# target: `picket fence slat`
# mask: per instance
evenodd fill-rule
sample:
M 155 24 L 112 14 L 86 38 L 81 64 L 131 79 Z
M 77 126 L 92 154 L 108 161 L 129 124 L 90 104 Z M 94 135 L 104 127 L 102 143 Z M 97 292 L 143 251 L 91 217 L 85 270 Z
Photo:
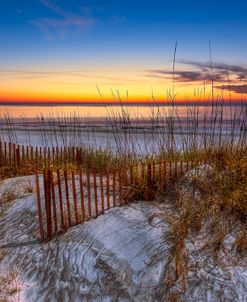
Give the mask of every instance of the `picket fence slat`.
M 100 183 L 101 199 L 101 212 L 104 213 L 105 206 L 104 203 L 105 198 L 104 197 L 104 192 L 103 179 L 102 172 L 100 172 Z
M 66 169 L 64 172 L 65 191 L 66 193 L 66 201 L 67 207 L 68 223 L 69 227 L 71 227 L 72 226 L 71 219 L 70 201 L 69 191 L 68 182 L 68 175 Z
M 37 201 L 37 209 L 39 222 L 40 234 L 40 238 L 42 242 L 44 239 L 44 235 L 43 222 L 42 215 L 41 198 L 40 193 L 39 176 L 39 172 L 37 168 L 36 173 L 36 185 Z
M 53 173 L 51 173 L 51 189 L 52 199 L 53 211 L 54 223 L 54 227 L 55 229 L 54 230 L 56 234 L 58 230 L 57 220 L 57 217 L 56 202 L 55 190 L 54 186 L 54 182 Z
M 59 201 L 60 214 L 61 226 L 62 231 L 65 227 L 64 215 L 63 200 L 62 196 L 61 179 L 60 172 L 61 171 L 57 170 L 57 183 L 58 187 Z
M 39 224 L 40 240 L 50 239 L 53 235 L 66 230 L 70 227 L 94 218 L 104 213 L 111 208 L 125 205 L 135 199 L 136 193 L 141 193 L 147 201 L 153 201 L 157 183 L 161 181 L 167 184 L 189 171 L 199 163 L 186 160 L 167 161 L 163 160 L 155 161 L 153 160 L 136 164 L 132 163 L 128 166 L 107 171 L 105 173 L 93 171 L 82 171 L 83 155 L 83 149 L 78 147 L 51 147 L 47 146 L 43 147 L 34 147 L 30 145 L 21 145 L 17 143 L 5 142 L 0 139 L 0 165 L 7 164 L 12 165 L 14 173 L 18 174 L 19 168 L 27 174 L 36 174 L 37 206 L 37 211 Z M 39 184 L 41 175 L 43 178 L 43 186 Z M 75 169 L 71 168 L 73 163 L 79 166 Z M 40 199 L 44 197 L 44 202 Z M 60 166 L 60 170 L 56 168 Z
M 97 185 L 96 174 L 94 171 L 93 175 L 94 183 L 94 191 L 95 207 L 95 215 L 97 218 L 98 214 L 98 200 Z
M 92 216 L 91 201 L 91 189 L 90 178 L 90 174 L 91 173 L 87 172 L 87 185 L 88 201 L 88 217 L 90 220 Z
M 82 216 L 81 222 L 84 222 L 85 220 L 85 210 L 84 197 L 83 182 L 82 175 L 82 171 L 80 171 L 79 174 L 80 191 L 81 209 L 81 218 Z

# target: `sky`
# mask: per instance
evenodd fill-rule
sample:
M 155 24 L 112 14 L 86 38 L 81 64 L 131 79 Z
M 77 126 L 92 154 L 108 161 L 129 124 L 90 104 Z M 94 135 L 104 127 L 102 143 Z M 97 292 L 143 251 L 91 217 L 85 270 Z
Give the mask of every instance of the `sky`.
M 214 89 L 213 97 L 235 100 L 245 99 L 247 95 L 247 20 L 246 15 L 247 1 L 216 1 L 190 0 L 186 1 L 144 0 L 118 0 L 10 0 L 1 2 L 0 17 L 0 103 L 44 103 L 74 102 L 78 103 L 113 102 L 120 99 L 125 102 L 144 102 L 148 100 L 163 101 L 173 96 L 177 101 L 205 101 L 212 98 L 212 81 Z

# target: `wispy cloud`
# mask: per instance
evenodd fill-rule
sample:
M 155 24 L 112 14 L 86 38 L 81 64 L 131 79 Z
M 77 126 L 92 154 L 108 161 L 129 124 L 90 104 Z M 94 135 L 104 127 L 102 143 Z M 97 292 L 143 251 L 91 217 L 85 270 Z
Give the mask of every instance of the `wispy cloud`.
M 40 0 L 41 3 L 49 9 L 55 13 L 66 18 L 67 18 L 67 17 L 69 13 L 64 11 L 61 7 L 58 6 L 54 3 L 49 0 Z
M 247 94 L 247 84 L 242 84 L 244 85 L 225 85 L 219 86 L 216 88 L 222 89 L 229 90 L 236 93 L 241 94 Z
M 195 83 L 193 82 L 207 83 L 211 81 L 212 80 L 212 76 L 210 72 L 206 71 L 207 72 L 195 71 L 176 71 L 173 73 L 172 71 L 156 70 L 150 70 L 149 72 L 149 76 L 167 79 L 171 79 L 174 74 L 174 79 L 176 82 L 187 83 Z M 214 81 L 217 82 L 222 82 L 225 78 L 225 73 L 220 72 L 214 75 Z
M 17 70 L 13 69 L 0 69 L 0 76 L 2 75 L 6 77 L 7 76 L 12 77 L 10 78 L 27 79 L 38 79 L 43 78 L 45 79 L 50 78 L 48 79 L 53 78 L 58 79 L 56 78 L 70 77 L 74 79 L 77 78 L 88 78 L 94 75 L 95 71 L 96 70 L 27 70 L 25 69 L 21 70 L 21 69 Z
M 139 83 L 143 83 L 142 79 L 139 79 L 134 76 L 133 77 L 129 76 L 123 76 L 118 72 L 122 70 L 103 69 L 79 70 L 31 70 L 21 69 L 17 70 L 13 69 L 0 69 L 0 76 L 7 77 L 12 79 L 29 80 L 44 80 L 48 83 L 64 84 L 66 83 L 69 85 L 76 85 L 80 83 L 81 86 L 85 79 L 86 80 L 91 79 L 93 84 L 95 80 L 104 82 L 109 80 L 113 85 L 120 84 L 128 82 Z M 64 83 L 64 79 L 71 79 L 68 81 Z
M 216 84 L 215 87 L 220 89 L 224 88 L 236 93 L 247 93 L 247 67 L 222 63 L 213 63 L 211 68 L 211 62 L 182 61 L 181 61 L 178 63 L 190 66 L 185 69 L 175 70 L 174 72 L 161 69 L 152 70 L 148 70 L 147 76 L 153 78 L 168 79 L 170 80 L 174 78 L 175 82 L 182 84 L 190 85 L 199 84 L 207 84 L 211 83 L 213 78 L 214 83 Z
M 80 14 L 69 11 L 66 10 L 49 0 L 40 0 L 40 2 L 57 16 L 56 18 L 42 18 L 34 19 L 29 22 L 34 25 L 42 31 L 47 39 L 51 40 L 58 36 L 58 37 L 63 38 L 70 34 L 72 30 L 81 31 L 94 25 L 96 21 L 95 19 L 91 17 L 87 14 L 87 16 L 81 16 Z
M 223 63 L 213 63 L 215 62 L 212 63 L 213 71 L 217 76 L 217 73 L 221 72 L 226 74 L 229 73 L 233 75 L 235 75 L 238 80 L 247 80 L 247 67 L 243 67 L 243 66 L 229 64 Z M 192 66 L 199 68 L 202 72 L 209 72 L 211 68 L 211 63 L 207 62 L 206 63 L 193 61 L 180 61 L 180 63 Z

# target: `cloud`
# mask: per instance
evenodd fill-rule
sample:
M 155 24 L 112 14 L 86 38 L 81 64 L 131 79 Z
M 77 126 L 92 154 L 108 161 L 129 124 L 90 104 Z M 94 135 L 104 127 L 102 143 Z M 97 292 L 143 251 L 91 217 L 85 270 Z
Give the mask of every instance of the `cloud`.
M 58 15 L 65 17 L 67 17 L 68 13 L 66 13 L 63 9 L 52 2 L 48 0 L 40 0 L 41 3 L 49 9 Z
M 88 77 L 88 74 L 96 71 L 94 70 L 51 70 L 53 71 L 47 70 L 30 70 L 22 69 L 24 70 L 18 69 L 0 69 L 0 76 L 1 74 L 8 75 L 12 75 L 16 76 L 17 75 L 21 77 L 29 76 L 33 77 L 34 76 L 38 76 L 42 77 L 42 76 L 46 77 L 51 76 L 73 76 L 84 77 L 82 76 Z
M 45 80 L 50 83 L 62 84 L 66 83 L 70 85 L 74 85 L 77 83 L 83 84 L 83 79 L 92 79 L 92 81 L 98 80 L 101 81 L 110 81 L 114 86 L 118 80 L 120 86 L 124 82 L 143 83 L 142 80 L 125 76 L 115 75 L 111 73 L 118 70 L 101 69 L 81 70 L 30 70 L 22 69 L 24 70 L 18 69 L 20 70 L 14 69 L 0 69 L 0 76 L 9 77 L 12 79 L 30 80 L 31 79 Z M 72 80 L 69 82 L 64 82 L 64 78 L 69 78 Z
M 227 85 L 217 86 L 217 88 L 222 89 L 230 90 L 230 91 L 240 94 L 247 94 L 247 84 L 242 84 L 244 85 Z
M 246 93 L 247 81 L 247 67 L 243 66 L 214 62 L 212 64 L 212 71 L 211 68 L 211 62 L 184 61 L 179 62 L 190 67 L 190 69 L 186 68 L 186 70 L 175 70 L 174 72 L 161 69 L 149 70 L 147 75 L 148 77 L 172 80 L 174 78 L 175 82 L 188 85 L 189 84 L 210 84 L 213 80 L 215 84 L 215 88 L 222 89 L 227 89 L 233 92 L 238 93 Z
M 58 37 L 63 38 L 67 36 L 72 32 L 76 30 L 77 31 L 81 31 L 94 25 L 96 21 L 95 19 L 87 15 L 87 17 L 79 15 L 79 14 L 65 10 L 61 7 L 57 5 L 53 2 L 49 0 L 40 0 L 40 2 L 57 16 L 56 18 L 41 18 L 30 20 L 30 23 L 34 25 L 41 30 L 47 39 L 51 40 L 58 36 Z
M 210 72 L 192 71 L 193 70 L 187 71 L 175 71 L 174 73 L 170 71 L 158 70 L 150 70 L 149 72 L 149 76 L 154 77 L 166 79 L 172 79 L 174 74 L 174 80 L 177 82 L 186 83 L 195 82 L 206 83 L 210 83 L 212 80 L 212 76 Z M 214 81 L 217 82 L 222 82 L 225 78 L 225 74 L 220 72 L 216 74 L 214 74 Z
M 247 80 L 247 67 L 243 67 L 243 66 L 229 64 L 223 63 L 213 63 L 215 62 L 212 63 L 213 71 L 217 76 L 217 73 L 221 72 L 226 74 L 229 73 L 235 76 L 239 80 Z M 205 63 L 193 61 L 180 61 L 180 63 L 196 67 L 200 69 L 200 70 L 204 72 L 208 72 L 211 71 L 211 63 L 207 62 Z
M 93 19 L 76 17 L 76 18 L 65 19 L 61 20 L 55 19 L 40 19 L 32 20 L 31 23 L 33 24 L 41 30 L 45 35 L 47 39 L 51 40 L 56 36 L 60 36 L 58 37 L 63 38 L 67 36 L 71 30 L 81 30 L 90 27 L 94 24 L 94 20 Z

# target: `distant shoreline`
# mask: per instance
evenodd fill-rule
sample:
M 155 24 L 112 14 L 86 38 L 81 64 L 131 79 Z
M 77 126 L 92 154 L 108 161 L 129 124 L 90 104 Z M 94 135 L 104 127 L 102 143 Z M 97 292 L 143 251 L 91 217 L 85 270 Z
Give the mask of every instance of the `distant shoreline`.
M 19 107 L 26 107 L 24 106 L 33 107 L 40 107 L 38 106 L 47 107 L 61 107 L 59 106 L 70 107 L 76 106 L 83 107 L 110 107 L 123 106 L 136 107 L 134 106 L 143 107 L 159 107 L 166 106 L 168 107 L 172 105 L 177 106 L 197 106 L 201 107 L 208 106 L 212 106 L 212 102 L 208 101 L 195 101 L 187 102 L 179 101 L 172 103 L 167 101 L 161 102 L 162 101 L 156 102 L 147 101 L 145 102 L 89 102 L 75 102 L 71 103 L 65 102 L 60 102 L 56 103 L 50 102 L 9 102 L 0 102 L 0 107 L 7 106 L 14 107 L 12 106 Z M 232 100 L 232 101 L 215 102 L 214 104 L 222 104 L 225 106 L 240 106 L 243 104 L 247 104 L 247 100 L 239 101 Z
M 166 134 L 168 130 L 167 127 L 161 126 L 157 127 L 145 126 L 141 127 L 135 126 L 127 128 L 123 127 L 113 128 L 110 126 L 91 126 L 93 125 L 88 126 L 84 125 L 76 128 L 72 127 L 64 127 L 60 128 L 56 127 L 55 128 L 46 126 L 42 127 L 13 127 L 11 130 L 16 132 L 23 133 L 27 136 L 27 133 L 34 133 L 38 134 L 45 133 L 54 133 L 58 134 L 65 133 L 78 133 L 78 130 L 81 134 L 83 133 L 97 134 L 95 133 L 103 134 L 115 134 L 113 133 L 122 134 L 134 135 L 143 134 Z M 201 128 L 196 134 L 191 130 L 182 129 L 176 128 L 173 133 L 175 135 L 193 135 L 200 136 L 206 133 L 204 132 L 210 133 L 210 129 L 205 130 Z M 0 127 L 0 134 L 4 134 L 9 130 L 7 127 Z M 227 135 L 232 131 L 229 129 L 222 129 L 222 136 Z M 236 136 L 238 133 L 236 130 Z

